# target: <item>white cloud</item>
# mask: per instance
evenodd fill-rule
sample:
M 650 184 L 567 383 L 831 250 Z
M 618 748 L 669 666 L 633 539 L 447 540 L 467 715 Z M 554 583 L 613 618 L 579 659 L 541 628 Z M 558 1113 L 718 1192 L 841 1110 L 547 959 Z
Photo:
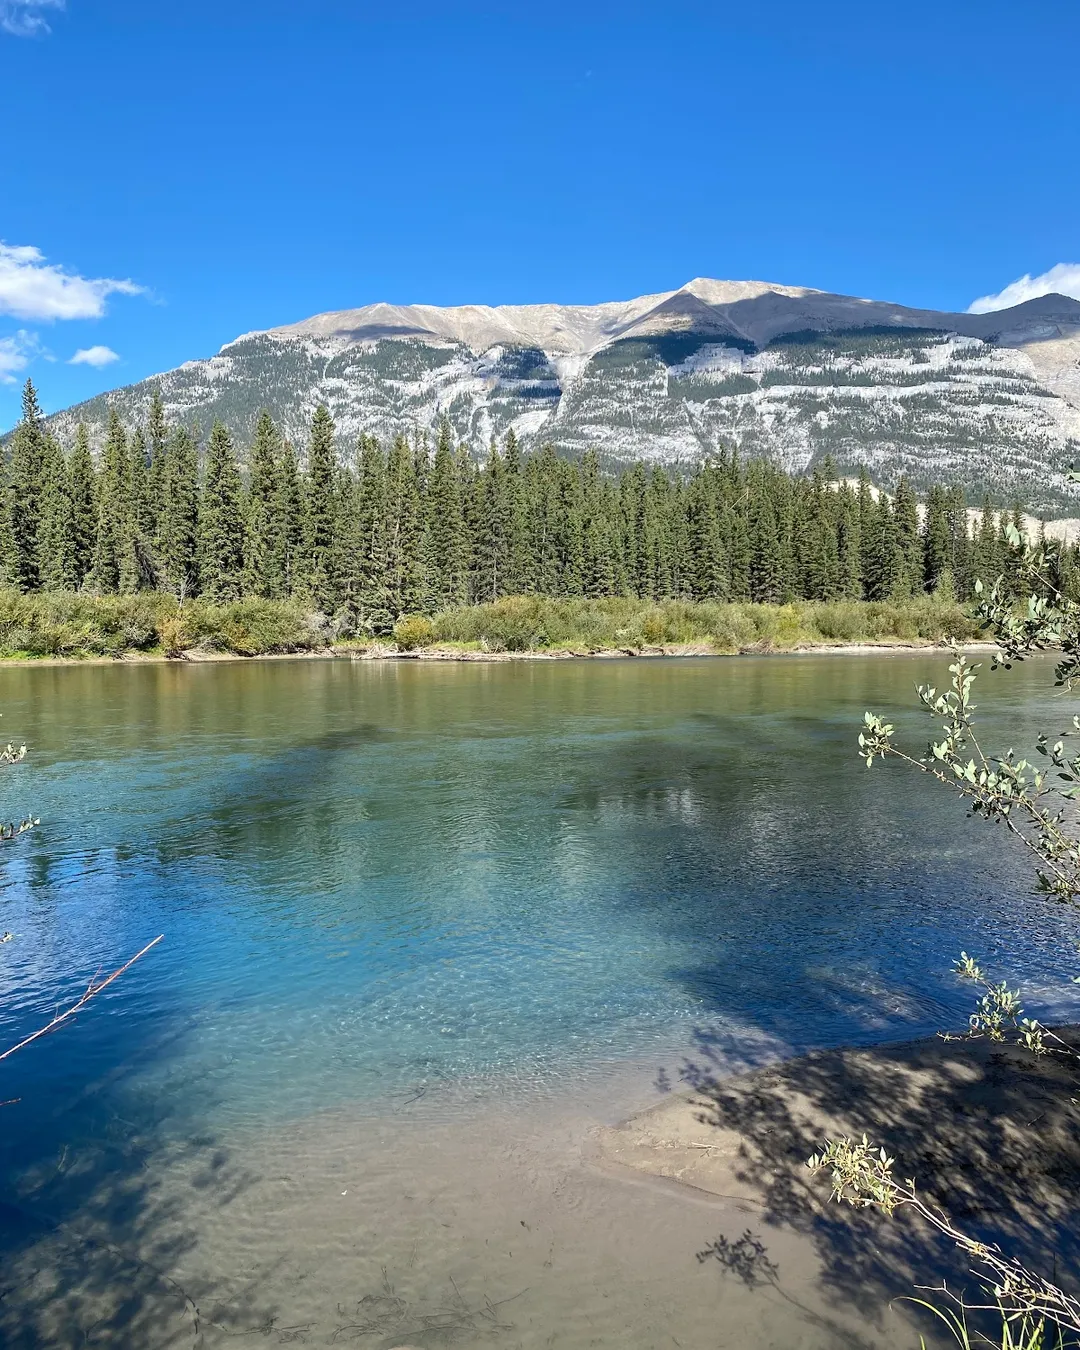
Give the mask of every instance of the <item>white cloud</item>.
M 121 359 L 117 353 L 105 345 L 95 345 L 88 348 L 77 350 L 68 363 L 72 365 L 87 365 L 98 368 L 108 365 Z
M 16 376 L 23 371 L 34 357 L 43 354 L 44 350 L 36 334 L 24 330 L 20 330 L 13 335 L 0 338 L 0 384 L 12 384 L 16 382 Z
M 57 11 L 65 9 L 65 0 L 0 0 L 0 29 L 12 35 L 22 37 L 32 37 L 48 34 L 51 30 L 47 19 L 42 11 L 52 10 Z
M 0 242 L 0 313 L 23 319 L 43 320 L 96 318 L 104 315 L 106 299 L 113 293 L 131 295 L 140 294 L 144 290 L 131 281 L 105 278 L 86 278 L 47 263 L 43 254 L 34 246 L 12 246 Z
M 1047 294 L 1058 293 L 1080 300 L 1080 263 L 1059 263 L 1037 277 L 1026 274 L 1008 285 L 1000 293 L 983 296 L 973 301 L 967 312 L 977 314 L 1004 309 Z

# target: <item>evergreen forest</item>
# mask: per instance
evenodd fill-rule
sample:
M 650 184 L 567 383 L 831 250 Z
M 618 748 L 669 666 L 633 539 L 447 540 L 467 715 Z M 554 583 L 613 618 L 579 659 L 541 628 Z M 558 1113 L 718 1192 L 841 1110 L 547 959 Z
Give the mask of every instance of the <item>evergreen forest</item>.
M 231 432 L 218 422 L 201 446 L 188 428 L 168 426 L 160 398 L 154 395 L 145 425 L 125 426 L 113 412 L 100 456 L 93 455 L 85 426 L 63 447 L 47 428 L 33 386 L 26 382 L 22 419 L 9 439 L 0 527 L 0 580 L 9 590 L 118 595 L 157 592 L 221 605 L 247 598 L 299 600 L 333 619 L 338 634 L 385 635 L 399 619 L 522 595 L 779 604 L 793 601 L 900 600 L 930 593 L 963 602 L 978 580 L 1008 574 L 1015 561 L 1003 519 L 986 502 L 971 528 L 963 491 L 945 484 L 929 488 L 923 509 L 903 478 L 879 495 L 867 479 L 837 483 L 827 461 L 807 476 L 790 475 L 763 458 L 742 462 L 733 451 L 691 469 L 636 464 L 616 474 L 604 472 L 594 453 L 572 462 L 547 447 L 524 456 L 512 433 L 479 464 L 443 424 L 434 444 L 400 437 L 387 447 L 364 435 L 343 463 L 330 413 L 320 405 L 301 450 L 282 438 L 268 414 L 261 415 L 242 471 Z M 1075 550 L 1062 550 L 1059 565 L 1070 590 L 1076 568 Z

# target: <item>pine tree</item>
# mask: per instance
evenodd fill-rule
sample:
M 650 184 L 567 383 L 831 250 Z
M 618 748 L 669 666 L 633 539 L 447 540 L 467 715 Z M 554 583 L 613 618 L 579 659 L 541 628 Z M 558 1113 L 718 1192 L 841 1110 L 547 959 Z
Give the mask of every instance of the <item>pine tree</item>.
M 43 443 L 41 513 L 38 535 L 38 555 L 37 564 L 41 587 L 48 591 L 72 591 L 78 586 L 75 572 L 74 527 L 72 500 L 67 467 L 60 445 L 51 435 L 46 435 Z
M 131 497 L 131 478 L 128 457 L 127 438 L 115 408 L 110 414 L 97 496 L 98 520 L 90 584 L 99 593 L 132 593 L 138 589 L 139 571 L 134 542 L 134 512 Z
M 947 573 L 951 575 L 953 546 L 949 516 L 949 505 L 946 493 L 935 484 L 930 489 L 927 496 L 923 536 L 923 583 L 926 590 L 936 591 Z
M 479 601 L 492 601 L 512 592 L 507 580 L 511 562 L 511 508 L 505 464 L 493 439 L 477 496 L 477 532 L 473 552 L 474 594 Z
M 283 442 L 279 470 L 279 515 L 284 527 L 282 545 L 283 567 L 286 594 L 293 595 L 300 593 L 304 583 L 302 557 L 305 519 L 302 486 L 298 458 L 293 444 L 287 439 Z
M 690 592 L 695 600 L 714 600 L 727 598 L 728 582 L 726 559 L 721 534 L 717 497 L 716 470 L 707 463 L 696 474 L 690 485 L 687 504 L 687 516 L 691 550 Z
M 859 511 L 858 500 L 846 482 L 838 491 L 837 538 L 839 592 L 842 599 L 857 600 L 862 598 L 864 587 L 862 572 L 862 554 L 859 530 Z
M 505 572 L 507 594 L 521 594 L 533 589 L 523 465 L 519 445 L 512 427 L 507 433 L 503 458 L 505 469 L 505 487 L 508 519 L 507 558 Z
M 170 435 L 165 448 L 162 473 L 162 502 L 158 521 L 157 550 L 162 585 L 181 601 L 197 593 L 199 588 L 198 561 L 198 454 L 193 437 L 185 428 L 179 428 Z
M 208 443 L 198 522 L 199 570 L 202 592 L 213 603 L 225 603 L 239 598 L 242 592 L 243 572 L 243 530 L 242 487 L 231 438 L 223 425 L 218 421 L 213 427 Z
M 335 426 L 327 408 L 320 403 L 312 419 L 303 496 L 303 553 L 301 585 L 325 614 L 335 610 L 338 591 L 334 568 L 337 514 L 334 438 Z
M 893 502 L 893 511 L 898 558 L 890 594 L 900 597 L 922 592 L 924 576 L 924 563 L 919 532 L 918 514 L 916 498 L 906 478 L 902 475 L 898 482 Z
M 96 496 L 96 474 L 90 448 L 89 435 L 85 424 L 80 423 L 77 428 L 75 441 L 68 465 L 68 482 L 70 492 L 72 527 L 72 571 L 73 587 L 80 588 L 84 585 L 93 565 L 97 535 L 98 510 Z
M 984 498 L 980 521 L 973 541 L 971 562 L 972 578 L 973 582 L 979 580 L 987 591 L 992 587 L 1001 571 L 1002 561 L 995 513 L 988 493 Z
M 658 465 L 649 476 L 644 500 L 643 523 L 643 568 L 644 594 L 650 599 L 668 599 L 675 595 L 674 541 L 671 485 L 666 474 Z
M 386 462 L 377 438 L 362 435 L 359 445 L 357 484 L 355 502 L 356 533 L 358 549 L 355 595 L 356 624 L 359 630 L 377 635 L 387 634 L 394 624 L 387 584 L 386 497 Z
M 439 430 L 434 460 L 427 483 L 425 511 L 428 553 L 430 562 L 432 602 L 437 609 L 466 603 L 468 596 L 468 545 L 461 478 L 449 420 L 443 417 Z M 481 581 L 478 593 L 483 593 L 487 588 Z
M 286 592 L 286 568 L 287 534 L 280 480 L 278 434 L 270 415 L 264 410 L 258 419 L 249 459 L 249 479 L 244 501 L 244 589 L 246 594 L 267 598 L 281 598 Z
M 427 607 L 426 582 L 422 565 L 422 546 L 423 526 L 415 457 L 405 437 L 399 435 L 393 443 L 387 459 L 385 498 L 385 547 L 387 603 L 392 620 L 403 614 L 421 612 Z
M 10 516 L 10 531 L 13 549 L 12 568 L 16 584 L 23 590 L 36 590 L 40 584 L 41 528 L 44 462 L 46 437 L 43 417 L 33 383 L 28 379 L 24 386 L 22 400 L 22 416 L 13 434 L 10 455 L 8 512 Z

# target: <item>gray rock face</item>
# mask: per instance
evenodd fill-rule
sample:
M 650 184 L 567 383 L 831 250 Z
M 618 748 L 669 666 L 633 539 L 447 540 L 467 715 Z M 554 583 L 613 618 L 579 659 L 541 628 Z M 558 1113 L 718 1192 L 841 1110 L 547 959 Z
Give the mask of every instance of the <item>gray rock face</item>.
M 1017 496 L 1039 512 L 1059 513 L 1080 495 L 1061 472 L 1080 456 L 1080 302 L 1054 294 L 996 313 L 973 315 L 921 310 L 796 287 L 698 279 L 676 291 L 594 306 L 374 306 L 331 313 L 230 341 L 219 354 L 77 405 L 50 420 L 65 439 L 83 419 L 99 442 L 111 406 L 128 419 L 143 418 L 154 387 L 161 390 L 170 418 L 206 429 L 220 417 L 245 446 L 260 409 L 267 408 L 293 440 L 302 444 L 313 407 L 325 401 L 336 421 L 344 454 L 362 431 L 384 438 L 432 430 L 444 414 L 478 455 L 512 427 L 526 448 L 550 442 L 567 454 L 594 448 L 608 461 L 696 462 L 726 446 L 773 457 L 789 469 L 803 470 L 830 454 L 844 473 L 865 464 L 875 481 L 888 485 L 903 471 L 920 484 L 947 479 L 1001 500 Z

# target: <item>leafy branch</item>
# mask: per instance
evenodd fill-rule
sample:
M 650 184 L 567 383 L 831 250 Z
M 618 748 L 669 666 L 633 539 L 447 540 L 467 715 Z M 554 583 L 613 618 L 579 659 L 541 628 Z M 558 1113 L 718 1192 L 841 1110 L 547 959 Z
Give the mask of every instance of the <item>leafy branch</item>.
M 874 1208 L 890 1217 L 903 1207 L 914 1211 L 931 1226 L 955 1243 L 973 1262 L 973 1271 L 994 1301 L 980 1306 L 961 1302 L 961 1308 L 971 1310 L 998 1309 L 1007 1325 L 1034 1327 L 1048 1322 L 1061 1329 L 1080 1335 L 1080 1301 L 1030 1271 L 1022 1263 L 1005 1255 L 996 1244 L 982 1243 L 957 1228 L 944 1212 L 922 1200 L 912 1179 L 897 1180 L 893 1171 L 895 1159 L 863 1135 L 861 1140 L 846 1138 L 826 1141 L 821 1152 L 810 1157 L 807 1164 L 812 1174 L 830 1173 L 832 1200 L 860 1209 Z

